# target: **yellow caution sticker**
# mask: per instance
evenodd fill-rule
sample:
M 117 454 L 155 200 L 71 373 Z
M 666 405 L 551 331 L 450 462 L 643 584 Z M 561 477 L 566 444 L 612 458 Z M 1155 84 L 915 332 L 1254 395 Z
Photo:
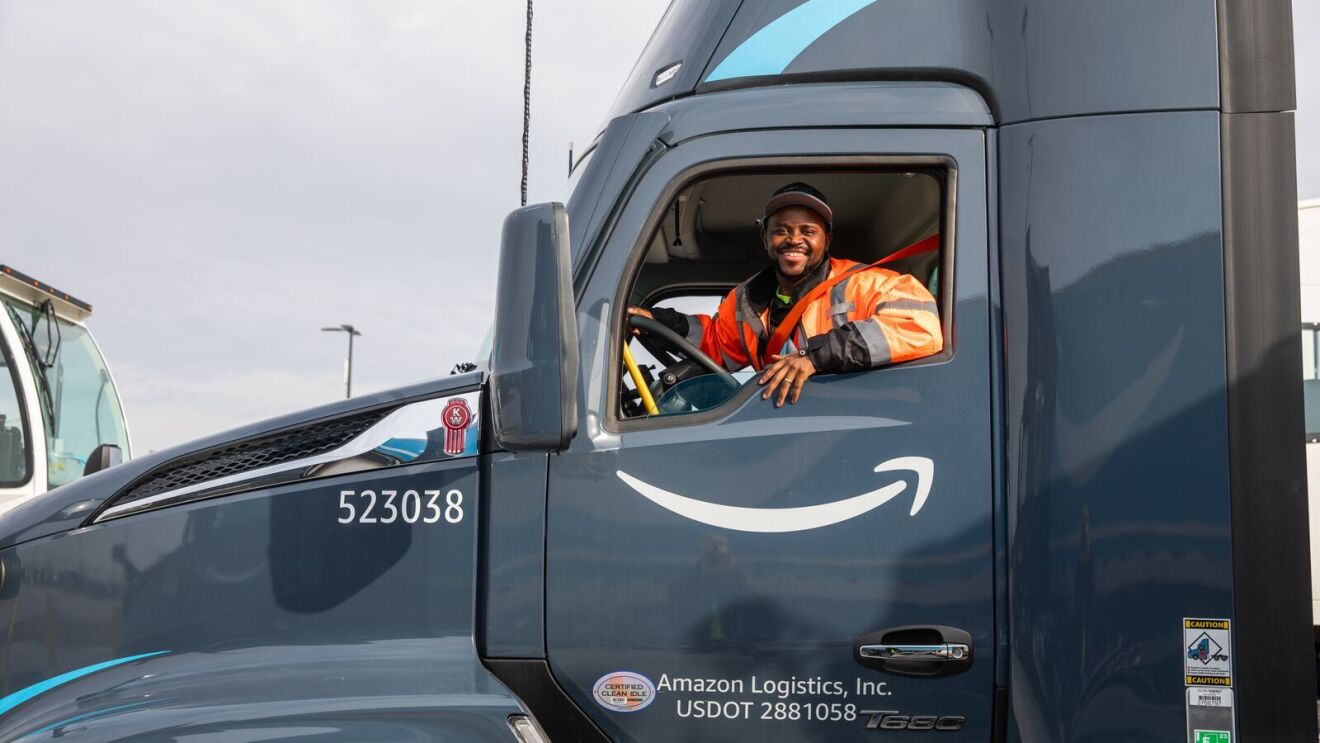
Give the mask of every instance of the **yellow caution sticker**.
M 1185 686 L 1232 687 L 1232 662 L 1231 623 L 1229 619 L 1184 618 L 1183 623 L 1183 632 L 1185 672 Z

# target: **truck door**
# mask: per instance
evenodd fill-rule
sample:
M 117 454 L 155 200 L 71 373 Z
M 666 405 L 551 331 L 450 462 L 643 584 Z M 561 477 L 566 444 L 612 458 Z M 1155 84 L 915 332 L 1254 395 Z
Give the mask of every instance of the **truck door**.
M 571 449 L 550 458 L 546 546 L 546 646 L 551 669 L 561 686 L 607 735 L 616 740 L 866 740 L 893 730 L 940 730 L 942 740 L 988 740 L 991 736 L 995 674 L 991 364 L 985 135 L 982 130 L 850 129 L 744 132 L 692 138 L 665 152 L 636 182 L 577 297 L 585 414 Z M 946 349 L 934 358 L 857 373 L 813 376 L 798 403 L 777 408 L 757 393 L 754 379 L 709 408 L 667 416 L 629 417 L 620 348 L 628 339 L 623 308 L 639 300 L 638 271 L 678 271 L 683 253 L 709 255 L 715 268 L 760 249 L 716 244 L 718 224 L 752 224 L 769 194 L 746 193 L 738 184 L 820 179 L 843 190 L 828 194 L 837 216 L 848 210 L 852 224 L 900 223 L 906 207 L 847 186 L 867 177 L 933 177 L 940 192 L 938 230 L 943 235 L 938 273 L 924 276 L 940 302 Z M 840 227 L 833 252 L 866 251 L 857 230 L 846 236 Z M 897 662 L 855 659 L 860 644 L 881 655 L 917 653 Z M 699 218 L 676 213 L 685 209 L 707 211 Z

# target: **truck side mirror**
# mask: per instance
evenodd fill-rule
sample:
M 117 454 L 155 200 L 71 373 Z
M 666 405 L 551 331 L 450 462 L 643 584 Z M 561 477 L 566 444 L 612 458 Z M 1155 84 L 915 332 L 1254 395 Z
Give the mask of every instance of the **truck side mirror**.
M 578 344 L 574 300 L 571 284 L 568 216 L 560 202 L 528 206 L 511 213 L 504 222 L 499 266 L 491 368 L 491 406 L 496 444 L 505 450 L 559 450 L 565 448 L 577 430 Z
M 99 444 L 88 457 L 83 473 L 84 476 L 90 475 L 121 463 L 123 459 L 122 451 L 119 446 L 112 444 Z

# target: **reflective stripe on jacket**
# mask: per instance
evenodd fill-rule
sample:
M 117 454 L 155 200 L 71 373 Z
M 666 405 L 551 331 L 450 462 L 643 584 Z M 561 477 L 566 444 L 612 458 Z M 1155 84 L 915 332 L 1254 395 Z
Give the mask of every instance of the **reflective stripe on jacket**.
M 876 266 L 855 272 L 810 302 L 792 336 L 795 348 L 806 347 L 818 372 L 854 371 L 928 356 L 939 352 L 944 347 L 936 303 L 924 286 L 914 277 Z M 732 372 L 750 365 L 760 370 L 760 345 L 768 341 L 773 328 L 768 328 L 775 283 L 773 266 L 736 287 L 722 301 L 714 317 L 703 315 L 689 316 L 687 337 Z M 799 296 L 824 279 L 857 268 L 858 262 L 829 258 L 828 274 L 821 270 L 808 286 L 798 287 Z

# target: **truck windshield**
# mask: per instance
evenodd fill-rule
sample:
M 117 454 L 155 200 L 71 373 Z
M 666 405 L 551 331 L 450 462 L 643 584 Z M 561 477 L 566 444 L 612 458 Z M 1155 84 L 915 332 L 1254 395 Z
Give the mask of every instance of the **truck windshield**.
M 79 478 L 90 455 L 101 443 L 119 446 L 126 460 L 129 455 L 128 439 L 120 402 L 106 366 L 88 331 L 82 326 L 51 315 L 28 304 L 5 298 L 3 303 L 23 336 L 26 355 L 38 385 L 48 459 L 48 487 L 53 488 Z

